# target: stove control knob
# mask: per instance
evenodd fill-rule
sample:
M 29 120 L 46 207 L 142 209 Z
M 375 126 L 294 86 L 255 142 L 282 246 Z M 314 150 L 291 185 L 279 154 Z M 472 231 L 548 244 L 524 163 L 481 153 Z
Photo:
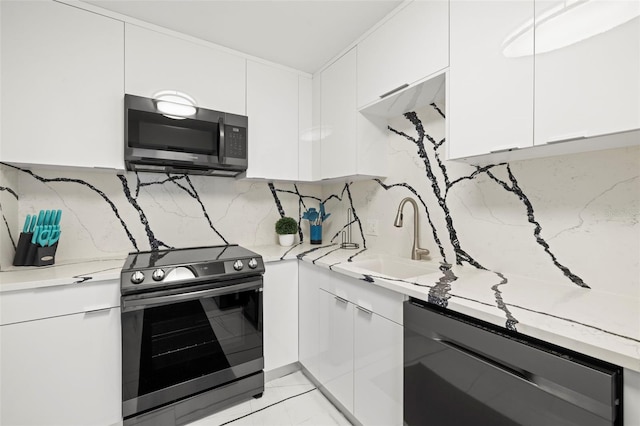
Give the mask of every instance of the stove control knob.
M 159 268 L 153 271 L 152 277 L 154 281 L 161 281 L 164 279 L 165 275 L 165 271 L 162 269 Z
M 248 265 L 251 269 L 255 269 L 257 267 L 258 263 L 256 259 L 255 258 L 251 258 L 248 263 Z
M 131 277 L 131 282 L 134 284 L 138 284 L 142 282 L 143 282 L 145 277 L 143 272 L 141 271 L 137 271 L 133 273 Z
M 233 268 L 237 271 L 239 271 L 243 269 L 244 265 L 242 261 L 240 260 L 236 260 L 233 265 Z

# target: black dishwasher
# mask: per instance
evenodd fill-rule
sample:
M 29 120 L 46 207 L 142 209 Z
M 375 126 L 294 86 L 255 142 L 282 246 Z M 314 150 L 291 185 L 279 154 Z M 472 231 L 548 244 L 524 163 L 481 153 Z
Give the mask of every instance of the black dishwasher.
M 622 368 L 617 366 L 576 353 L 412 298 L 404 304 L 404 425 L 492 425 L 532 425 L 549 426 L 572 425 L 580 426 L 601 425 L 622 425 Z

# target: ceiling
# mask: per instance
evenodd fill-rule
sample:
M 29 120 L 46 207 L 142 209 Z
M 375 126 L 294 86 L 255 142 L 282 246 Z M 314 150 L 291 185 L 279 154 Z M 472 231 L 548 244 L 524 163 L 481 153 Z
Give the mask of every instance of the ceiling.
M 310 73 L 316 71 L 356 40 L 372 26 L 400 4 L 401 0 L 164 0 L 82 0 L 87 3 L 237 50 L 267 60 Z

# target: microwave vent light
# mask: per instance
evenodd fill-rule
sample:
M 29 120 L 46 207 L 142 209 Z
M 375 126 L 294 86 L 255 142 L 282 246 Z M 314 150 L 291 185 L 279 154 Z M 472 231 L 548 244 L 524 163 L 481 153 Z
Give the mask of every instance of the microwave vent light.
M 153 97 L 156 104 L 156 108 L 168 118 L 181 119 L 195 115 L 197 111 L 195 100 L 190 96 L 181 92 L 168 90 L 156 93 Z

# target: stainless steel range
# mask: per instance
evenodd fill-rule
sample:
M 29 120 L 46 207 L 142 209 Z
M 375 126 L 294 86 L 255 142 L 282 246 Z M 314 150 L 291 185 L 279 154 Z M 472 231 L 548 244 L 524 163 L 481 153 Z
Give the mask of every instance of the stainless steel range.
M 236 245 L 217 246 L 130 253 L 121 272 L 123 408 L 124 425 L 179 425 L 189 423 L 242 400 L 261 396 L 264 389 L 263 360 L 262 295 L 264 264 L 260 255 Z

